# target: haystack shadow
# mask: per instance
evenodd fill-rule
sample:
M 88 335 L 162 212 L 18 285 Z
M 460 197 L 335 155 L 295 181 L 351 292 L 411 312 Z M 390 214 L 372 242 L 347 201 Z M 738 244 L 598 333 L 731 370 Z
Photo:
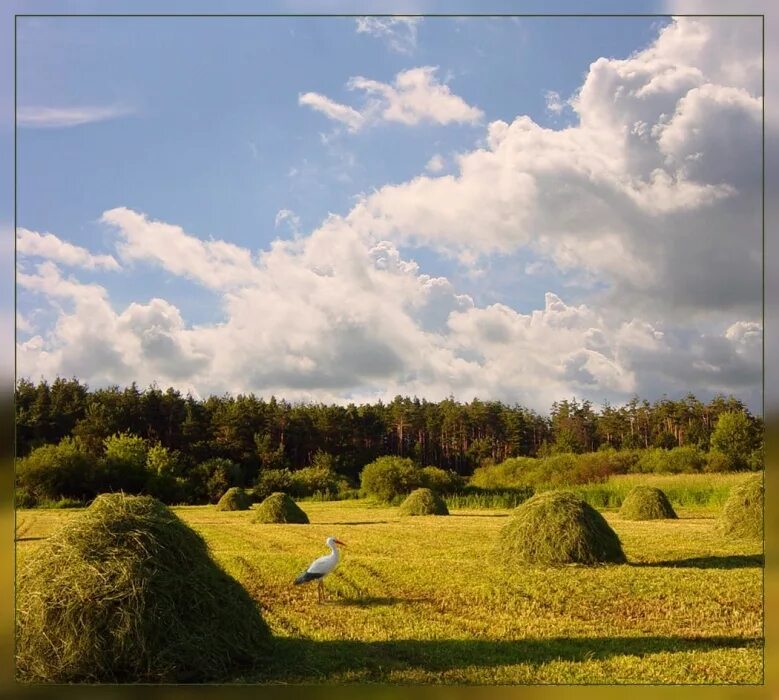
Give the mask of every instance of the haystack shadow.
M 584 662 L 591 660 L 601 661 L 617 656 L 631 655 L 640 657 L 665 652 L 704 652 L 720 649 L 761 648 L 764 640 L 759 637 L 716 636 L 712 637 L 649 637 L 568 638 L 562 637 L 508 641 L 470 640 L 398 640 L 374 642 L 363 642 L 352 640 L 316 640 L 286 637 L 274 639 L 272 654 L 262 669 L 250 679 L 254 682 L 294 682 L 301 669 L 305 669 L 305 675 L 313 674 L 322 679 L 345 672 L 365 674 L 366 680 L 386 678 L 388 673 L 413 668 L 432 673 L 438 673 L 470 666 L 495 667 L 516 664 L 538 666 L 556 661 Z
M 719 569 L 764 568 L 764 554 L 755 554 L 753 555 L 734 555 L 693 557 L 682 559 L 651 562 L 631 562 L 631 566 L 655 568 L 684 568 Z

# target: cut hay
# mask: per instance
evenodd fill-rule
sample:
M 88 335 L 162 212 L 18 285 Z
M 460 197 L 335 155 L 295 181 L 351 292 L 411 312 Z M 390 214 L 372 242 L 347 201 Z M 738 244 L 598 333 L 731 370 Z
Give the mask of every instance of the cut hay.
M 406 516 L 433 515 L 449 515 L 449 511 L 443 498 L 428 488 L 418 488 L 410 493 L 400 506 L 400 514 Z
M 732 489 L 730 495 L 723 508 L 719 522 L 719 527 L 723 534 L 737 538 L 763 538 L 763 525 L 764 487 L 762 475 L 753 475 Z
M 677 515 L 665 493 L 658 488 L 641 485 L 637 485 L 628 493 L 623 502 L 619 512 L 623 519 L 630 520 L 677 519 Z
M 249 510 L 251 503 L 251 497 L 240 487 L 230 487 L 220 499 L 216 506 L 216 510 L 221 511 L 226 511 Z
M 550 491 L 536 495 L 516 508 L 512 517 L 500 532 L 499 547 L 496 553 L 503 562 L 509 565 L 526 563 L 537 564 L 564 564 L 571 563 L 592 564 L 609 562 L 623 564 L 626 560 L 618 537 L 605 520 L 601 514 L 573 493 Z
M 289 495 L 283 492 L 275 492 L 266 498 L 257 508 L 253 521 L 259 523 L 279 523 L 308 524 L 309 520 L 306 514 L 295 502 Z
M 203 539 L 155 498 L 109 494 L 99 496 L 85 512 L 54 534 L 23 562 L 17 574 L 16 624 L 17 680 L 32 682 L 198 682 L 223 680 L 244 669 L 257 668 L 271 638 L 257 606 L 242 586 L 215 564 Z

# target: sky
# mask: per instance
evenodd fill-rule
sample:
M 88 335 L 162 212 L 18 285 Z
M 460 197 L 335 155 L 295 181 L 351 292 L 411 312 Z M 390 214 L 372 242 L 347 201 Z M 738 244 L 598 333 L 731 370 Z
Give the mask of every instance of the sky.
M 17 90 L 16 349 L 17 377 L 75 376 L 92 386 L 158 383 L 198 395 L 247 392 L 305 401 L 361 402 L 403 396 L 497 399 L 546 411 L 553 401 L 574 396 L 596 402 L 731 393 L 760 413 L 762 394 L 761 216 L 762 28 L 759 18 L 376 18 L 29 18 L 17 19 Z

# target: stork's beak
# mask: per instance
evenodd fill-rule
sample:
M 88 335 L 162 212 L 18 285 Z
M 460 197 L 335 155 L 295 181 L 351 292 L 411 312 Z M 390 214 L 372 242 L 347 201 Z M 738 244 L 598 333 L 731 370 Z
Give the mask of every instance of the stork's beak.
M 346 546 L 347 545 L 343 542 L 337 539 L 333 540 L 338 544 L 342 546 Z

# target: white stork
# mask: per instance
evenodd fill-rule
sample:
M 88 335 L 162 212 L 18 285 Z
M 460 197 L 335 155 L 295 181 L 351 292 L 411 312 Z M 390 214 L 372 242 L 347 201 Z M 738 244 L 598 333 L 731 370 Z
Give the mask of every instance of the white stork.
M 318 602 L 322 602 L 325 597 L 323 582 L 324 577 L 336 568 L 340 559 L 340 554 L 335 545 L 345 546 L 345 543 L 333 537 L 328 537 L 326 543 L 331 550 L 331 553 L 318 558 L 302 573 L 295 579 L 294 584 L 299 585 L 314 580 L 318 580 Z

